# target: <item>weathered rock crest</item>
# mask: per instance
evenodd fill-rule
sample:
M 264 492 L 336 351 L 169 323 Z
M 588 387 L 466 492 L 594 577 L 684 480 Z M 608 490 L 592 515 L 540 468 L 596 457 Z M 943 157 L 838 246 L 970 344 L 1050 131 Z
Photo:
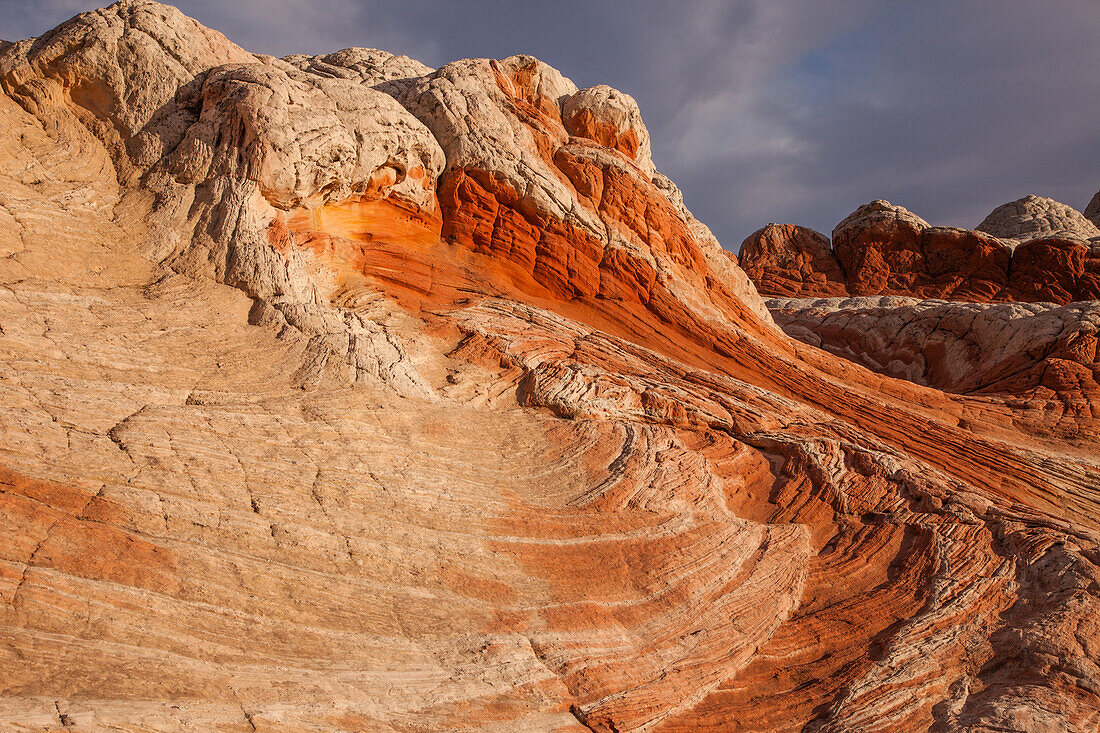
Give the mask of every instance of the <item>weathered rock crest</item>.
M 1040 354 L 975 358 L 987 335 L 967 320 L 956 349 L 988 380 L 1009 379 L 1005 364 L 1043 364 L 1042 393 L 1017 389 L 962 396 L 957 372 L 885 377 L 783 335 L 749 279 L 652 164 L 649 137 L 634 99 L 604 85 L 583 90 L 534 57 L 460 60 L 436 69 L 371 48 L 281 59 L 251 54 L 165 5 L 126 0 L 0 50 L 0 353 L 0 521 L 9 540 L 0 552 L 0 719 L 6 727 L 147 730 L 745 730 L 1089 730 L 1100 718 L 1100 526 L 1095 389 L 1074 366 L 1095 362 L 1095 331 L 1068 332 L 1069 310 L 1028 312 L 1050 335 Z M 893 272 L 959 238 L 875 202 L 845 242 L 876 231 L 872 250 Z M 798 282 L 836 285 L 815 235 L 791 230 L 766 236 L 797 239 Z

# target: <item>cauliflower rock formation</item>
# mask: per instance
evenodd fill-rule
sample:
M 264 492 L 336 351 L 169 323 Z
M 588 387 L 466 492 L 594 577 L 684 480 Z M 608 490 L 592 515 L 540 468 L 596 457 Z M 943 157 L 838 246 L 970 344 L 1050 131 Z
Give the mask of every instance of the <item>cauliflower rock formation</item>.
M 807 258 L 803 228 L 773 225 L 754 233 L 742 243 L 741 260 L 757 288 L 766 296 L 801 298 L 888 295 L 973 302 L 1005 301 L 1067 303 L 1100 298 L 1100 237 L 1088 242 L 1091 225 L 1077 212 L 1065 215 L 1055 235 L 1048 220 L 1041 232 L 1038 224 L 1017 224 L 996 231 L 1019 231 L 1022 225 L 1033 228 L 1016 239 L 995 237 L 990 231 L 931 226 L 903 208 L 878 200 L 859 208 L 834 229 L 832 245 L 823 237 L 813 245 L 814 254 Z M 1050 203 L 1056 211 L 1072 211 L 1059 203 L 1028 197 Z
M 1069 206 L 1048 198 L 1030 195 L 1018 200 L 1007 203 L 995 209 L 978 225 L 977 229 L 1016 243 L 1043 237 L 1057 237 L 1087 240 L 1100 236 L 1100 230 L 1080 212 Z
M 743 270 L 687 208 L 675 184 L 652 168 L 644 125 L 631 98 L 604 86 L 583 90 L 532 56 L 454 61 L 436 70 L 370 48 L 280 59 L 250 54 L 170 8 L 147 0 L 125 0 L 0 51 L 0 528 L 0 727 L 22 730 L 463 730 L 614 731 L 1089 730 L 1100 717 L 1100 503 L 1094 314 L 1085 307 L 887 303 L 872 318 L 854 315 L 865 338 L 845 356 L 889 365 L 898 380 L 785 336 Z M 984 235 L 934 230 L 905 211 L 876 202 L 838 230 L 836 271 L 812 232 L 770 228 L 754 266 L 799 267 L 790 287 L 834 286 L 842 266 L 851 286 L 986 288 L 1000 263 Z M 921 368 L 894 365 L 889 346 L 909 324 L 929 335 Z M 950 368 L 936 367 L 938 340 Z
M 313 56 L 301 55 L 293 55 L 285 57 L 285 61 L 304 71 L 324 76 L 353 79 L 369 86 L 397 80 L 421 77 L 432 72 L 431 68 L 407 56 L 393 54 L 383 50 L 353 47 L 344 49 L 334 53 Z
M 568 132 L 572 135 L 593 140 L 608 148 L 619 151 L 650 175 L 656 172 L 651 159 L 651 145 L 649 135 L 636 102 L 632 97 L 606 85 L 598 86 L 578 91 L 563 102 L 563 121 Z
M 845 276 L 832 252 L 828 238 L 813 230 L 792 225 L 781 225 L 770 223 L 745 239 L 740 248 L 739 263 L 761 292 L 771 295 L 799 296 L 818 295 L 823 296 L 846 295 Z

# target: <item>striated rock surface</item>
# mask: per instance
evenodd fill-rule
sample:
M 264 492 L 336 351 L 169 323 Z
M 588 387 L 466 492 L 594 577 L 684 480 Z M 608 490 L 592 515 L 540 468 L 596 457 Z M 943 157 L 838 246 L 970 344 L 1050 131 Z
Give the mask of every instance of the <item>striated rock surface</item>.
M 1027 410 L 1044 409 L 1058 414 L 1072 437 L 1079 426 L 1087 426 L 1100 405 L 1100 363 L 1097 352 L 1097 339 L 1100 332 L 1100 302 L 1092 301 L 1063 306 L 1046 303 L 1004 303 L 991 305 L 886 297 L 805 300 L 779 299 L 767 301 L 774 319 L 790 335 L 884 374 L 952 392 L 966 394 L 1007 394 L 1026 399 Z
M 394 92 L 407 108 L 431 130 L 446 154 L 447 168 L 438 183 L 443 239 L 478 254 L 487 255 L 507 271 L 507 282 L 517 290 L 539 298 L 595 298 L 641 304 L 644 310 L 664 320 L 677 320 L 685 310 L 702 321 L 721 321 L 730 309 L 751 311 L 759 320 L 770 317 L 748 279 L 706 230 L 685 211 L 676 187 L 666 180 L 654 180 L 633 156 L 588 139 L 570 136 L 562 122 L 562 107 L 602 110 L 593 100 L 630 98 L 581 92 L 557 71 L 528 55 L 496 61 L 480 59 L 454 62 Z
M 744 272 L 687 209 L 674 183 L 652 169 L 640 116 L 630 97 L 605 87 L 583 90 L 531 56 L 457 61 L 435 70 L 367 48 L 282 60 L 250 55 L 171 9 L 146 0 L 127 0 L 0 52 L 0 468 L 0 727 L 16 730 L 431 730 L 660 731 L 1093 730 L 1100 719 L 1100 426 L 1095 417 L 1095 313 L 1076 307 L 957 315 L 952 369 L 889 378 L 783 335 Z M 892 267 L 915 256 L 899 212 L 873 209 L 848 237 Z M 991 362 L 981 358 L 1000 322 L 1013 338 Z M 1008 386 L 966 388 L 969 365 Z M 921 305 L 897 304 L 936 334 Z

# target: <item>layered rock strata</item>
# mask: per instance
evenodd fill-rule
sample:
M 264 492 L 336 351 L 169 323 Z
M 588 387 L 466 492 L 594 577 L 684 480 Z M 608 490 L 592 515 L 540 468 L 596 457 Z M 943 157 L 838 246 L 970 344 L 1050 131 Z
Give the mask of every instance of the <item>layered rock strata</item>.
M 962 395 L 883 376 L 783 335 L 743 271 L 686 208 L 677 187 L 652 168 L 646 131 L 632 98 L 605 87 L 582 90 L 533 57 L 452 62 L 437 70 L 366 48 L 282 60 L 249 54 L 170 8 L 144 0 L 127 0 L 0 51 L 0 247 L 0 521 L 9 540 L 0 557 L 0 722 L 13 729 L 218 730 L 975 730 L 1088 730 L 1100 720 L 1100 495 L 1096 413 L 1049 413 L 1032 396 Z

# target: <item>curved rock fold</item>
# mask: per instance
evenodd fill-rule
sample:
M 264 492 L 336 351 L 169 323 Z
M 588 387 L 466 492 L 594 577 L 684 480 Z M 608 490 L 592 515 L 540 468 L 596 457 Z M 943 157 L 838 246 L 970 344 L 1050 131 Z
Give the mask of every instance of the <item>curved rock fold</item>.
M 0 627 L 0 724 L 18 730 L 559 730 L 1092 730 L 1100 720 L 1100 483 L 1095 310 L 1091 304 L 964 303 L 1052 296 L 1057 303 L 1091 292 L 1092 246 L 1053 230 L 1012 250 L 995 234 L 935 227 L 884 201 L 862 207 L 827 239 L 811 230 L 773 224 L 750 237 L 738 263 L 689 212 L 677 187 L 653 167 L 649 136 L 634 99 L 605 85 L 582 90 L 537 58 L 463 59 L 433 70 L 409 58 L 365 48 L 279 59 L 251 54 L 165 5 L 124 0 L 34 39 L 0 47 L 0 405 Z M 761 292 L 821 300 L 762 300 Z

